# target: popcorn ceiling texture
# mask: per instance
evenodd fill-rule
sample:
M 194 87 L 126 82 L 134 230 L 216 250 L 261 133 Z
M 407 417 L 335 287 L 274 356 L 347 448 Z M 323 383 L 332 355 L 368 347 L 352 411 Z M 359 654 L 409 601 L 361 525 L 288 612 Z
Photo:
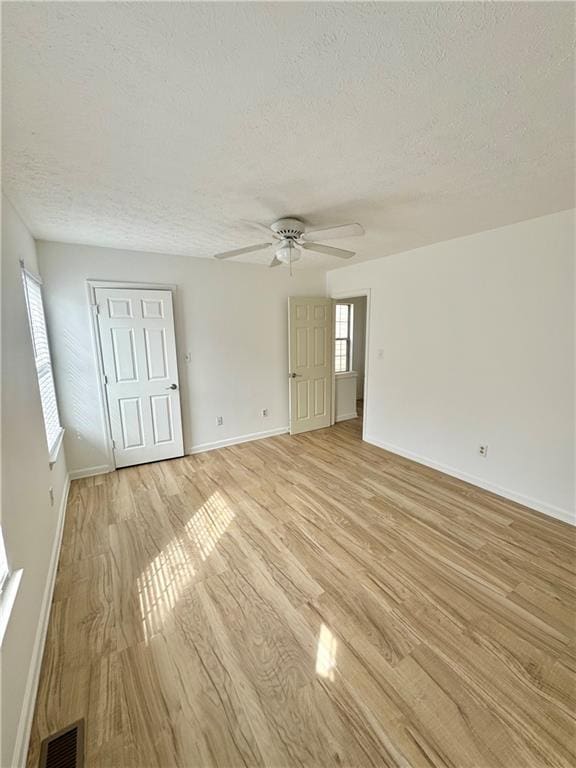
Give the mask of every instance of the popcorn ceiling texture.
M 378 257 L 572 207 L 574 156 L 574 4 L 558 3 L 31 3 L 3 4 L 3 97 L 4 187 L 37 238 L 200 257 L 263 240 L 241 220 L 271 222 L 282 215 L 297 215 L 318 225 L 359 220 L 368 230 L 365 239 L 341 240 L 338 245 L 360 249 L 356 260 Z M 306 253 L 305 265 L 335 267 L 350 263 Z M 262 251 L 243 260 L 265 263 L 271 257 Z

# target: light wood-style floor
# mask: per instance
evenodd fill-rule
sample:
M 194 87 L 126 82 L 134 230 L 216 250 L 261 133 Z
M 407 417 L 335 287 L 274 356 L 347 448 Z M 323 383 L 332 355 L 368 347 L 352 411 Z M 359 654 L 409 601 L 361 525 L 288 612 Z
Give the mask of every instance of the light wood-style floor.
M 567 525 L 361 442 L 357 420 L 297 437 L 282 436 L 172 461 L 138 467 L 73 483 L 31 741 L 29 766 L 37 766 L 39 739 L 79 718 L 86 718 L 87 768 L 167 766 L 370 766 L 472 768 L 574 766 L 576 645 L 574 633 L 575 585 L 574 530 Z

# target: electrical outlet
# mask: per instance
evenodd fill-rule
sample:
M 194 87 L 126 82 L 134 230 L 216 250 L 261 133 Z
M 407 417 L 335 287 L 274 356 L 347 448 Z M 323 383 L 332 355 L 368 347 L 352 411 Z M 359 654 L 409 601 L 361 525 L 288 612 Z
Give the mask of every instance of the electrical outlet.
M 486 458 L 488 453 L 488 445 L 486 444 L 480 444 L 479 447 L 478 451 L 480 456 L 484 458 Z
M 267 408 L 264 408 L 262 411 L 262 415 L 263 417 L 267 417 L 269 416 L 269 412 Z
M 223 424 L 223 417 L 221 416 L 217 416 L 217 426 L 222 426 Z

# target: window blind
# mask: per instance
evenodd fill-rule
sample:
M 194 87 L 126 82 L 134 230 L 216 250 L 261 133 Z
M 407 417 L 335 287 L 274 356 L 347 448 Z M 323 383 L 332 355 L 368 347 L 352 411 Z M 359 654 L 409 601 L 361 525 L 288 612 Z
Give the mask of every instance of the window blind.
M 2 531 L 0 527 L 0 596 L 3 591 L 4 585 L 9 574 L 9 572 L 5 548 Z
M 41 401 L 48 448 L 50 455 L 54 451 L 62 430 L 58 411 L 52 366 L 45 319 L 40 280 L 30 273 L 23 269 L 23 279 L 25 288 L 26 300 Z

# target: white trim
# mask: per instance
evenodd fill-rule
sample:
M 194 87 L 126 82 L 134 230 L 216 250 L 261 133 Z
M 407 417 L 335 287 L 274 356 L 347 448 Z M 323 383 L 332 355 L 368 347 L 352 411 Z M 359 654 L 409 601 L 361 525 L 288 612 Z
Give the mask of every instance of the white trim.
M 87 282 L 91 289 L 104 288 L 112 288 L 144 290 L 170 290 L 174 293 L 177 289 L 177 284 L 150 283 L 140 282 L 107 280 L 87 279 Z
M 364 441 L 390 452 L 469 483 L 480 488 L 494 493 L 502 497 L 569 524 L 576 526 L 576 515 L 568 511 L 542 501 L 499 486 L 483 479 L 419 455 L 391 444 L 381 441 L 371 435 L 364 435 Z
M 350 371 L 342 372 L 335 373 L 335 378 L 337 379 L 356 378 L 358 377 L 358 372 L 354 370 Z
M 335 316 L 336 304 L 332 299 L 331 304 L 331 381 L 331 427 L 336 423 L 336 389 L 335 366 Z
M 192 455 L 230 446 L 252 441 L 289 433 L 289 428 L 288 426 L 255 433 L 251 433 L 208 443 L 199 444 L 185 450 L 185 455 Z M 100 466 L 88 467 L 70 471 L 69 474 L 71 480 L 94 476 L 115 471 L 115 467 L 107 465 L 98 465 Z
M 336 422 L 340 422 L 342 421 L 349 420 L 357 418 L 357 412 L 347 414 L 336 417 Z
M 19 569 L 8 574 L 2 585 L 2 591 L 0 599 L 0 647 L 1 647 L 10 616 L 16 597 L 24 569 Z
M 32 272 L 26 268 L 24 259 L 20 259 L 19 262 L 22 272 L 29 278 L 34 281 L 41 286 L 43 285 L 43 281 L 40 275 L 36 273 Z
M 63 439 L 65 431 L 64 428 L 61 427 L 60 431 L 49 454 L 49 464 L 51 470 L 56 463 L 63 443 Z
M 286 426 L 265 431 L 247 434 L 213 442 L 196 445 L 186 450 L 186 455 L 191 455 L 243 443 L 284 434 L 289 433 L 289 427 Z
M 58 514 L 57 529 L 55 534 L 44 593 L 42 601 L 38 625 L 26 687 L 19 719 L 19 723 L 11 765 L 17 768 L 26 765 L 28 749 L 43 655 L 53 596 L 62 539 L 67 501 L 70 485 L 70 476 L 67 475 Z
M 98 377 L 98 398 L 100 410 L 101 423 L 103 424 L 105 436 L 105 444 L 108 462 L 110 466 L 115 467 L 111 429 L 107 404 L 105 380 L 105 376 L 103 368 L 101 346 L 96 308 L 95 289 L 97 287 L 87 280 L 88 303 L 90 314 L 90 324 L 93 354 L 96 361 L 96 365 Z M 71 476 L 75 479 L 74 475 L 71 472 Z
M 97 465 L 99 466 L 87 467 L 69 471 L 69 476 L 71 480 L 74 480 L 112 472 L 116 469 L 113 465 Z

